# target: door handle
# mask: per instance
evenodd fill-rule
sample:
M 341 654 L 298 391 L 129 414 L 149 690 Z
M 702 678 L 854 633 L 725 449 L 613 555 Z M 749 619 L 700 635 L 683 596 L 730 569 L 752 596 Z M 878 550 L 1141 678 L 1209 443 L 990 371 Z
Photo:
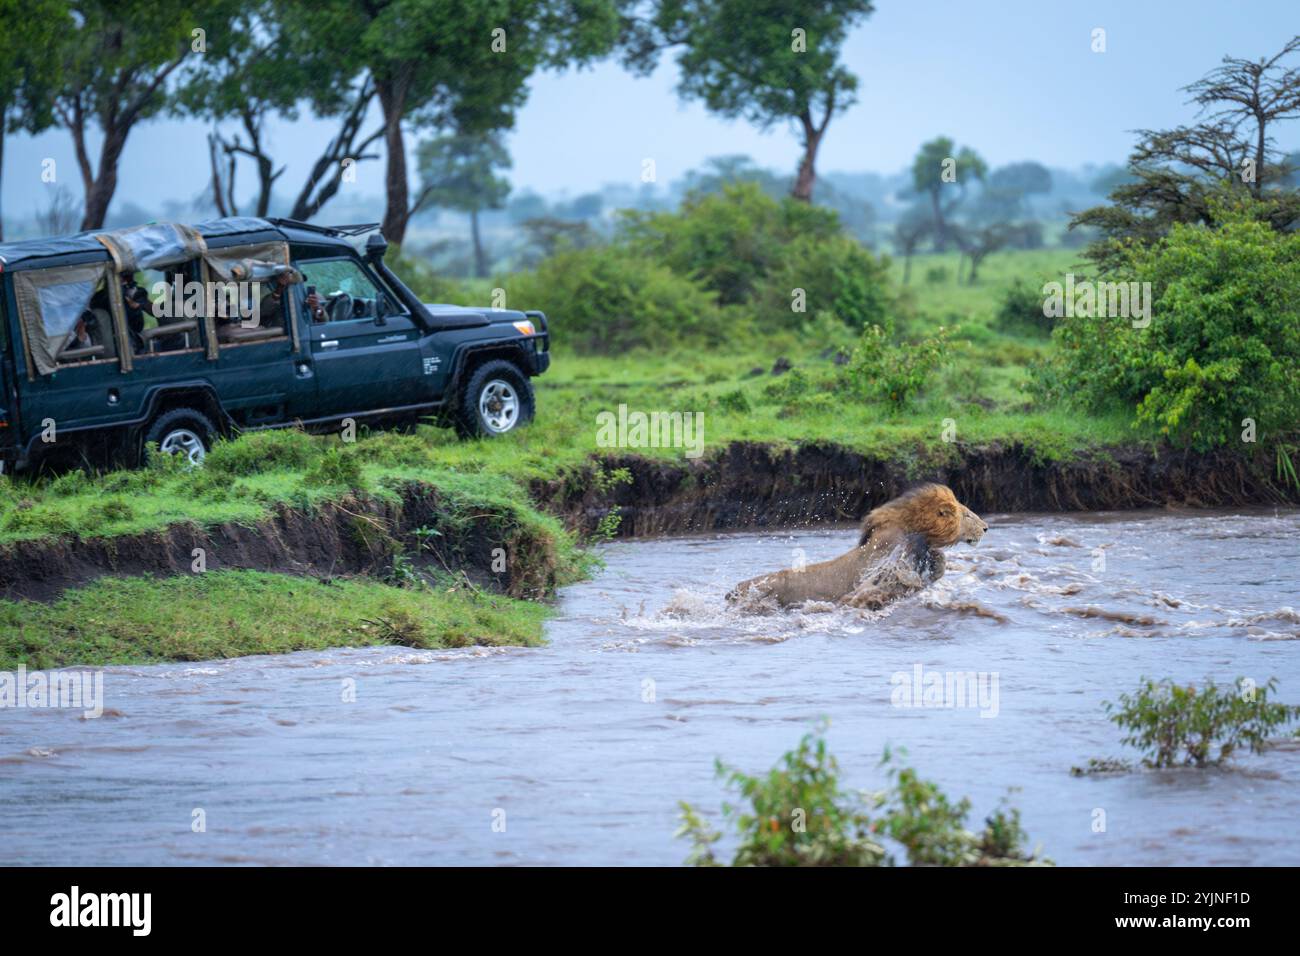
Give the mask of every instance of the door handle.
M 338 340 L 327 340 L 320 343 L 322 348 L 326 348 L 337 347 L 339 343 Z

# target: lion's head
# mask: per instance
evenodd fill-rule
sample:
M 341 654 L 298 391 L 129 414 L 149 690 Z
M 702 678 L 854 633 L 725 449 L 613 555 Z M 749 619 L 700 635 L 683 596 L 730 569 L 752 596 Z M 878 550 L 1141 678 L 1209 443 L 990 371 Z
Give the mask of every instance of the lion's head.
M 923 533 L 931 548 L 945 548 L 960 542 L 975 544 L 981 539 L 988 527 L 984 521 L 958 501 L 951 489 L 944 485 L 929 483 L 914 488 L 870 512 L 863 524 L 859 545 L 865 544 L 879 530 L 894 529 L 909 533 Z

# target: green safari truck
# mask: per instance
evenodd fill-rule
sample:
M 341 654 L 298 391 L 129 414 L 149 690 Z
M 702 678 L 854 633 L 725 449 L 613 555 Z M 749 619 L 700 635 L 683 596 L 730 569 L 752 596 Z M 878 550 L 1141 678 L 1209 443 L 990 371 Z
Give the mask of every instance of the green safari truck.
M 0 245 L 0 462 L 8 469 L 27 467 L 53 452 L 92 443 L 134 458 L 149 443 L 199 464 L 216 438 L 243 430 L 299 425 L 322 430 L 346 421 L 408 420 L 428 416 L 469 436 L 503 435 L 532 420 L 535 400 L 530 380 L 549 366 L 549 331 L 543 313 L 423 303 L 383 262 L 387 245 L 374 224 L 324 227 L 289 220 L 236 217 L 186 224 L 162 223 Z M 353 243 L 369 232 L 362 250 Z

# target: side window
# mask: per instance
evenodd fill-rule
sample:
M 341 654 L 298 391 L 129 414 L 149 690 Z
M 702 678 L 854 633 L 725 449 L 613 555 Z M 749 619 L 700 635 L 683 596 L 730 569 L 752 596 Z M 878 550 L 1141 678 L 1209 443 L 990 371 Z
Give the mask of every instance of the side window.
M 285 338 L 289 336 L 292 310 L 291 298 L 297 294 L 293 285 L 284 285 L 273 276 L 262 279 L 221 279 L 214 276 L 211 281 L 212 290 L 210 297 L 213 304 L 217 340 L 220 347 L 239 345 Z
M 191 262 L 160 269 L 145 269 L 121 276 L 122 298 L 133 354 L 140 358 L 201 349 L 200 320 L 202 309 L 201 287 L 194 283 L 197 273 L 197 262 Z
M 379 285 L 355 259 L 342 258 L 337 259 L 308 261 L 301 264 L 307 294 L 315 291 L 329 323 L 375 319 Z M 394 301 L 392 295 L 387 295 L 390 310 Z
M 112 361 L 118 357 L 108 282 L 111 273 L 102 265 L 93 264 L 16 272 L 14 279 L 14 288 L 28 361 L 29 374 L 47 375 L 67 366 Z
M 117 353 L 110 302 L 105 280 L 94 283 L 74 282 L 47 286 L 40 291 L 41 310 L 47 341 L 56 341 L 55 356 L 59 366 L 103 360 L 116 360 Z

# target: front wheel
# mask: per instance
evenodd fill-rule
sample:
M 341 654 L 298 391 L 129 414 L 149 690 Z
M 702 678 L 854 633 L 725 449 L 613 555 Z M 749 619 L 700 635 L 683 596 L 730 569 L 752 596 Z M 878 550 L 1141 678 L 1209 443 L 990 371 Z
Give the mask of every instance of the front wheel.
M 144 437 L 146 448 L 150 442 L 156 444 L 160 453 L 183 456 L 191 466 L 201 466 L 212 445 L 216 432 L 215 427 L 207 417 L 194 409 L 176 408 L 161 414 L 150 426 Z
M 473 371 L 458 396 L 456 419 L 457 430 L 464 437 L 483 437 L 503 435 L 532 420 L 534 413 L 534 393 L 530 382 L 514 363 L 503 360 L 493 360 L 485 363 Z

